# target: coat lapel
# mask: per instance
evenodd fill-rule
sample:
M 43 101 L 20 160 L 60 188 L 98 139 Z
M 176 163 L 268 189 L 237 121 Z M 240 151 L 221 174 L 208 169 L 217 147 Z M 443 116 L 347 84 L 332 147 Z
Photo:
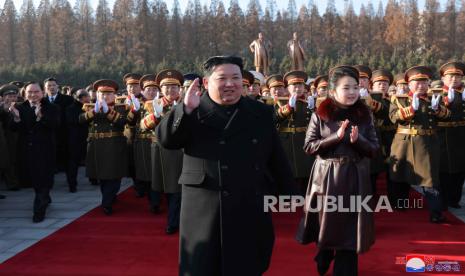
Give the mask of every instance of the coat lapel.
M 253 108 L 251 104 L 253 100 L 243 97 L 240 101 L 237 109 L 234 116 L 230 122 L 228 127 L 225 131 L 225 136 L 231 136 L 240 131 L 251 126 L 255 126 L 256 125 L 254 121 L 259 117 L 259 113 L 255 110 Z

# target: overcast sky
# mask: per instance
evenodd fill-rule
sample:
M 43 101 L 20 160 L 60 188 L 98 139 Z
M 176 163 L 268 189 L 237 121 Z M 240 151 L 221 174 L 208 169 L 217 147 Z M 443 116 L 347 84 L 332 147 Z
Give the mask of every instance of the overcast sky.
M 362 3 L 366 5 L 371 1 L 376 11 L 378 7 L 380 1 L 385 5 L 388 0 L 352 0 L 353 5 L 356 12 L 358 12 Z M 326 8 L 327 2 L 329 1 L 323 0 L 313 0 L 313 2 L 317 4 L 321 15 Z M 275 0 L 279 9 L 286 9 L 288 4 L 288 0 Z M 344 0 L 336 0 L 336 7 L 339 12 L 343 12 L 345 4 Z M 295 0 L 298 9 L 303 5 L 308 4 L 309 0 Z M 247 5 L 250 0 L 238 0 L 243 10 L 246 10 Z M 182 10 L 184 10 L 189 0 L 179 0 Z M 16 6 L 18 10 L 19 10 L 24 0 L 14 0 Z M 420 9 L 423 9 L 425 0 L 418 0 L 418 5 Z M 170 11 L 174 0 L 167 0 L 166 2 Z M 98 0 L 89 0 L 95 8 L 98 4 Z M 260 0 L 263 11 L 266 6 L 266 0 Z M 441 4 L 442 9 L 448 0 L 438 0 Z M 211 0 L 201 0 L 201 3 L 209 5 Z M 230 0 L 222 0 L 227 8 Z M 39 4 L 40 0 L 33 0 L 37 8 L 38 3 Z M 111 7 L 115 0 L 108 0 Z M 71 0 L 72 7 L 74 5 L 75 0 Z M 0 0 L 2 7 L 5 0 Z M 50 0 L 51 3 L 54 0 Z

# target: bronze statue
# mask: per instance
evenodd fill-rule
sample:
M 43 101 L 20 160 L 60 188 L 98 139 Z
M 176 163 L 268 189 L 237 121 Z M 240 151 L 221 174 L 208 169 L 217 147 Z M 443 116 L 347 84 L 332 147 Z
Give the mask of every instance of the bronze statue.
M 292 63 L 292 67 L 291 70 L 295 70 L 304 71 L 304 61 L 306 60 L 306 56 L 302 46 L 301 45 L 298 39 L 298 35 L 295 31 L 293 34 L 293 39 L 289 40 L 287 44 Z
M 270 56 L 271 43 L 265 40 L 262 33 L 258 33 L 258 39 L 255 39 L 249 46 L 250 49 L 253 54 L 254 52 L 254 65 L 256 68 L 256 70 L 266 76 L 268 75 L 268 71 Z

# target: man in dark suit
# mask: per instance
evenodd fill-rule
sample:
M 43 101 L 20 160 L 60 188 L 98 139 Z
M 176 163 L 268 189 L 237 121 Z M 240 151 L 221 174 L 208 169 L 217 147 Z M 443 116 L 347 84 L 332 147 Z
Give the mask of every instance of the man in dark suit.
M 68 133 L 67 132 L 68 144 L 68 165 L 66 174 L 70 192 L 74 194 L 77 190 L 77 177 L 78 169 L 85 159 L 87 148 L 88 125 L 79 123 L 79 118 L 80 114 L 84 113 L 83 109 L 83 105 L 89 103 L 91 99 L 89 94 L 85 89 L 81 89 L 76 92 L 76 98 L 72 104 L 66 108 L 65 116 Z
M 282 147 L 273 120 L 273 110 L 262 103 L 242 96 L 242 58 L 228 56 L 212 57 L 204 64 L 205 74 L 202 82 L 208 91 L 201 96 L 198 79 L 193 82 L 186 93 L 183 104 L 178 104 L 160 123 L 156 130 L 156 135 L 162 145 L 169 149 L 184 149 L 182 173 L 178 182 L 182 185 L 182 196 L 180 226 L 180 275 L 200 276 L 227 275 L 257 276 L 263 274 L 269 266 L 274 240 L 274 233 L 270 213 L 264 211 L 264 195 L 273 194 L 278 190 L 291 194 L 296 191 L 290 166 Z
M 59 107 L 59 114 L 60 124 L 56 131 L 56 161 L 57 171 L 66 171 L 68 158 L 67 135 L 67 129 L 66 122 L 65 118 L 66 108 L 73 103 L 73 98 L 70 96 L 62 94 L 58 92 L 58 86 L 56 78 L 47 78 L 44 82 L 44 86 L 46 94 L 46 98 L 49 102 L 54 104 Z M 68 183 L 70 191 L 73 183 Z
M 33 222 L 40 222 L 44 220 L 47 206 L 51 201 L 50 194 L 50 190 L 53 184 L 53 180 L 55 167 L 55 153 L 56 149 L 55 138 L 55 133 L 56 129 L 59 124 L 59 114 L 58 107 L 45 99 L 43 90 L 40 84 L 36 82 L 32 82 L 25 85 L 25 92 L 27 100 L 23 103 L 18 105 L 12 104 L 9 110 L 11 114 L 10 127 L 19 133 L 18 142 L 18 160 L 21 167 L 20 180 L 24 183 L 31 183 L 35 192 Z

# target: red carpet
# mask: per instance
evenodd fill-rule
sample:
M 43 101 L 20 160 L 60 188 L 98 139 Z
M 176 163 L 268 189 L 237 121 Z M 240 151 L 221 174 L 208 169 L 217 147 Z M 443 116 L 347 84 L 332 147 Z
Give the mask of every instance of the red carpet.
M 92 211 L 26 250 L 0 265 L 0 275 L 173 275 L 177 275 L 177 262 L 178 236 L 165 236 L 166 209 L 159 216 L 149 213 L 146 199 L 136 199 L 133 194 L 133 190 L 129 189 L 121 195 L 114 209 L 115 213 L 112 217 L 105 217 L 99 208 Z M 436 260 L 459 261 L 461 272 L 438 273 L 422 273 L 422 275 L 465 275 L 465 224 L 448 213 L 449 225 L 433 225 L 428 222 L 428 214 L 426 209 L 402 212 L 376 214 L 376 227 L 377 241 L 371 251 L 360 256 L 359 261 L 360 275 L 405 275 L 405 265 L 396 264 L 396 257 L 404 257 L 408 254 L 417 254 L 429 256 L 435 256 Z M 314 244 L 306 246 L 298 245 L 293 238 L 299 218 L 299 214 L 275 214 L 275 224 L 277 238 L 271 266 L 265 276 L 282 276 L 317 275 L 313 259 L 316 249 Z

